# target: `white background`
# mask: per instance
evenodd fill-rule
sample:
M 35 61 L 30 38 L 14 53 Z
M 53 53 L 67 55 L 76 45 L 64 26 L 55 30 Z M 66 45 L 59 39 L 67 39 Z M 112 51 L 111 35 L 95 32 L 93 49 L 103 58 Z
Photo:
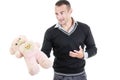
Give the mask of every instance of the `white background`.
M 5 0 L 0 0 L 0 80 L 48 80 L 52 80 L 53 76 L 53 70 L 52 68 L 48 69 L 44 69 L 40 67 L 40 73 L 34 76 L 30 76 L 27 71 L 26 65 L 23 58 L 22 59 L 18 59 L 14 56 L 10 55 L 9 50 L 9 48 L 13 39 L 17 36 L 23 34 L 21 35 L 25 35 L 30 39 L 36 41 L 42 44 L 44 34 L 45 30 L 57 22 L 54 13 L 54 5 L 57 0 Z M 69 0 L 71 3 L 73 10 L 72 16 L 77 20 L 85 23 L 89 25 L 92 31 L 98 50 L 97 55 L 93 57 L 86 60 L 87 61 L 86 65 L 86 69 L 88 80 L 120 80 L 120 51 L 120 46 L 119 48 L 120 42 L 120 28 L 119 30 L 120 24 L 120 5 L 119 0 Z M 51 60 L 53 60 L 53 57 L 51 57 Z

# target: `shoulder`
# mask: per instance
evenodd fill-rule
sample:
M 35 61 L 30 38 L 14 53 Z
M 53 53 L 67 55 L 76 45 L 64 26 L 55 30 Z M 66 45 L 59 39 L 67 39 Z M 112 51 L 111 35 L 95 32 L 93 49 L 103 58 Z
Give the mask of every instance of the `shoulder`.
M 45 35 L 45 36 L 50 37 L 51 37 L 58 32 L 57 29 L 59 28 L 55 28 L 56 24 L 53 25 L 46 30 Z
M 77 21 L 78 27 L 84 29 L 89 29 L 90 27 L 85 23 Z
M 90 30 L 89 24 L 88 26 L 86 23 L 85 23 L 77 21 L 77 25 L 79 29 L 85 32 L 91 31 Z
M 56 24 L 53 25 L 46 30 L 48 31 L 54 30 Z
M 55 29 L 55 25 L 57 24 L 55 24 L 53 25 L 45 31 L 47 32 L 45 33 L 49 33 L 48 34 L 54 31 Z

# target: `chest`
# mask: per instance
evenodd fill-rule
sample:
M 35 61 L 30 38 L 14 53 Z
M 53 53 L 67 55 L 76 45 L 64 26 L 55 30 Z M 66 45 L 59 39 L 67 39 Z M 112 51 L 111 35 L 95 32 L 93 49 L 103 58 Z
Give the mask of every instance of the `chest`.
M 73 33 L 69 35 L 59 30 L 56 30 L 56 34 L 53 34 L 52 39 L 52 43 L 53 47 L 63 47 L 74 46 L 74 45 L 78 46 L 82 44 L 84 44 L 84 43 L 86 36 L 84 32 L 82 30 L 76 29 Z

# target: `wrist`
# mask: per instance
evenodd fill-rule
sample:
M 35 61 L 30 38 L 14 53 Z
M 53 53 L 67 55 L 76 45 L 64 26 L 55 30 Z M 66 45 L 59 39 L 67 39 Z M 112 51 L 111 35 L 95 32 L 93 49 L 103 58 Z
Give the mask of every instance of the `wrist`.
M 88 57 L 88 52 L 84 52 L 84 59 L 87 59 Z

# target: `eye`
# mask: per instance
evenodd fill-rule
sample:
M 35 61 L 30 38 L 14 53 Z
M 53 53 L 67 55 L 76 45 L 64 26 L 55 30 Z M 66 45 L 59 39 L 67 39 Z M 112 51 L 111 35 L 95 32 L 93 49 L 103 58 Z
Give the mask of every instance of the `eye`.
M 18 43 L 15 43 L 15 45 L 18 45 Z
M 55 15 L 58 15 L 58 13 L 55 13 Z
M 18 39 L 21 40 L 21 38 Z

